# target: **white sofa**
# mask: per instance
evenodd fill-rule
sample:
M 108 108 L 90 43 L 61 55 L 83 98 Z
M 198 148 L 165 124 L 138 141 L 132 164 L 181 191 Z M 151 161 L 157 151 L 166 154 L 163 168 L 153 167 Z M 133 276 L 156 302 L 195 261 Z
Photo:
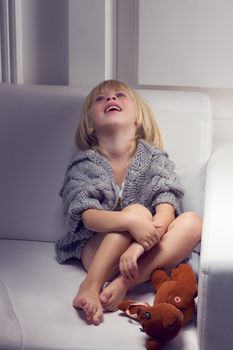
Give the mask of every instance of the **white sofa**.
M 99 326 L 87 325 L 81 313 L 72 308 L 72 299 L 85 273 L 77 260 L 63 265 L 57 263 L 54 252 L 54 241 L 64 233 L 61 199 L 58 194 L 62 184 L 67 164 L 74 149 L 74 132 L 77 124 L 80 107 L 85 93 L 68 87 L 30 86 L 21 86 L 1 84 L 0 89 L 0 296 L 0 349 L 9 350 L 23 349 L 32 350 L 114 350 L 118 349 L 137 350 L 144 349 L 145 335 L 139 331 L 139 325 L 120 315 L 120 312 L 105 314 L 105 322 Z M 202 215 L 204 208 L 204 223 L 200 265 L 198 254 L 194 253 L 191 263 L 199 275 L 198 317 L 177 336 L 165 349 L 208 350 L 219 350 L 225 344 L 225 349 L 231 349 L 232 339 L 232 315 L 229 315 L 229 305 L 233 291 L 233 269 L 231 249 L 227 236 L 230 235 L 231 220 L 230 209 L 226 204 L 233 195 L 232 177 L 233 173 L 232 164 L 227 160 L 230 155 L 228 148 L 221 147 L 216 150 L 207 166 L 212 150 L 212 114 L 210 101 L 207 96 L 198 93 L 184 92 L 139 90 L 142 95 L 154 109 L 165 139 L 166 148 L 177 165 L 177 169 L 186 192 L 184 203 L 185 209 L 195 211 Z M 154 293 L 148 282 L 130 293 L 131 298 L 152 302 Z M 228 172 L 224 172 L 227 164 Z

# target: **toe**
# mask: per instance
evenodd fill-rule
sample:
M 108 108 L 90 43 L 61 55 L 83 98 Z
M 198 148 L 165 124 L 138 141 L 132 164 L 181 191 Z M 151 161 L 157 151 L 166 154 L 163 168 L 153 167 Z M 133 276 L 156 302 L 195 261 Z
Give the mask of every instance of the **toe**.
M 82 308 L 82 310 L 85 306 L 87 302 L 88 301 L 84 298 L 82 297 L 80 298 L 74 298 L 73 302 L 73 306 L 76 308 Z
M 103 322 L 103 314 L 102 310 L 98 309 L 92 318 L 92 321 L 94 325 L 98 325 Z
M 97 305 L 94 304 L 90 302 L 88 303 L 87 303 L 85 307 L 84 306 L 83 310 L 85 313 L 88 321 L 92 321 L 93 316 L 96 312 L 98 308 Z
M 107 311 L 112 312 L 117 310 L 117 306 L 115 302 L 113 300 L 109 300 L 109 301 L 108 303 L 104 305 L 104 309 Z
M 112 294 L 113 293 L 108 292 L 105 290 L 100 294 L 100 299 L 103 305 L 107 304 L 107 302 L 108 304 L 111 298 Z
M 84 313 L 85 312 L 87 316 L 91 314 L 92 314 L 93 310 L 93 306 L 90 302 L 86 302 L 85 306 L 83 308 Z

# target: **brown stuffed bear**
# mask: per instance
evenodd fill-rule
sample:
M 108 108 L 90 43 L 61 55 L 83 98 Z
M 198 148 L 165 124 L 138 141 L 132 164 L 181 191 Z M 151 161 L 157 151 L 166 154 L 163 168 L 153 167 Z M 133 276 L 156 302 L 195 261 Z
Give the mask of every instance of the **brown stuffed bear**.
M 142 303 L 131 300 L 125 300 L 118 304 L 118 308 L 130 317 L 139 321 L 142 327 L 141 330 L 151 337 L 146 342 L 146 346 L 147 350 L 158 350 L 167 342 L 174 338 L 179 332 L 182 326 L 188 323 L 192 318 L 195 312 L 195 304 L 194 299 L 197 294 L 197 283 L 195 275 L 191 267 L 186 264 L 180 264 L 177 268 L 173 269 L 171 274 L 171 278 L 167 275 L 165 271 L 160 269 L 153 272 L 151 280 L 154 287 L 157 291 L 154 300 L 153 307 L 146 303 Z

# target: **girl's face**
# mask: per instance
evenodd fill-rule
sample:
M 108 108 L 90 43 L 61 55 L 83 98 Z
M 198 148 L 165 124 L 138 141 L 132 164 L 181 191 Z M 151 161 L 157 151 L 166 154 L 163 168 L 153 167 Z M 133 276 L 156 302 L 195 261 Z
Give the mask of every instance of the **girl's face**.
M 91 105 L 88 113 L 93 129 L 97 132 L 105 130 L 109 130 L 109 128 L 116 128 L 118 127 L 131 128 L 135 136 L 136 128 L 136 117 L 137 113 L 135 104 L 129 94 L 123 90 L 107 89 L 106 87 L 102 92 L 94 96 L 93 96 Z

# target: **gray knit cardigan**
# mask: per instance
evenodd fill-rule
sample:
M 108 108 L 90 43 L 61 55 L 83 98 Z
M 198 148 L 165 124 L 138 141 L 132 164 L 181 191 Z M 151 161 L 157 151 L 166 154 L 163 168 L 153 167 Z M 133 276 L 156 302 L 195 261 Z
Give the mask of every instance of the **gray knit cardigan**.
M 63 263 L 68 259 L 75 257 L 80 259 L 81 249 L 92 236 L 94 232 L 87 230 L 83 225 L 81 216 L 84 210 L 92 208 L 112 211 L 116 210 L 118 202 L 118 188 L 112 168 L 107 159 L 95 150 L 80 151 L 74 156 L 67 169 L 64 182 L 60 194 L 63 199 L 64 215 L 65 220 L 66 234 L 56 242 L 55 247 L 56 255 L 58 262 Z M 135 203 L 143 204 L 146 207 L 154 214 L 156 205 L 162 203 L 169 203 L 175 207 L 176 216 L 182 212 L 182 199 L 184 192 L 180 186 L 178 178 L 174 171 L 174 163 L 168 158 L 168 154 L 164 151 L 153 146 L 143 140 L 140 140 L 134 157 L 129 167 L 125 181 L 122 199 L 122 208 Z

